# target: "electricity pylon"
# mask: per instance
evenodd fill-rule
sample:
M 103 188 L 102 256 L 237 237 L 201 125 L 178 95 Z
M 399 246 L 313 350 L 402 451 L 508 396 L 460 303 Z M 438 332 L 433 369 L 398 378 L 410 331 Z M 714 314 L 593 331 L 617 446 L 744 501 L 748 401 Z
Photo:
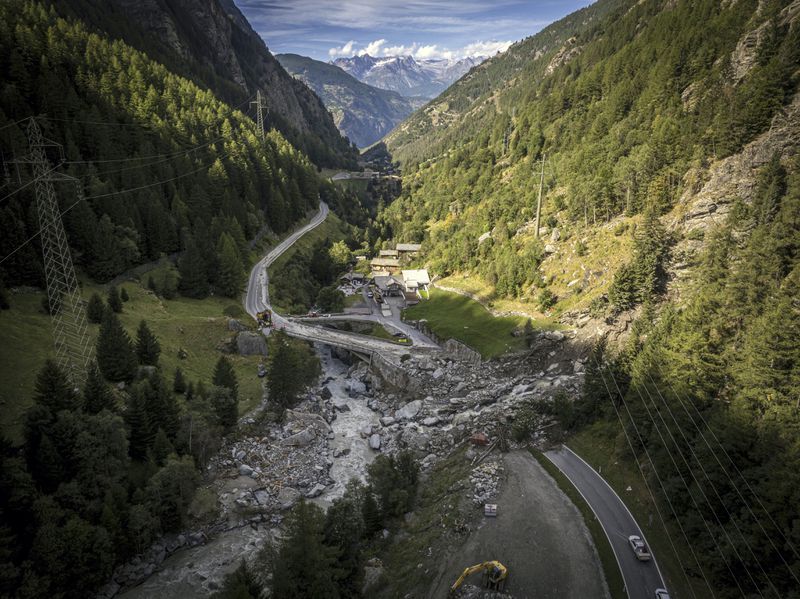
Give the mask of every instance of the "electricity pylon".
M 42 249 L 50 312 L 52 317 L 55 352 L 57 361 L 72 384 L 78 386 L 85 380 L 87 367 L 91 356 L 85 314 L 85 306 L 76 276 L 55 190 L 53 181 L 78 181 L 71 177 L 56 173 L 47 158 L 45 147 L 52 146 L 61 149 L 60 145 L 45 139 L 35 119 L 31 118 L 27 128 L 30 150 L 29 156 L 17 161 L 32 164 Z M 82 187 L 78 184 L 79 200 L 82 195 Z
M 265 138 L 265 135 L 262 98 L 260 90 L 257 90 L 257 97 L 255 102 L 251 102 L 251 104 L 255 104 L 257 113 L 257 126 L 262 142 Z

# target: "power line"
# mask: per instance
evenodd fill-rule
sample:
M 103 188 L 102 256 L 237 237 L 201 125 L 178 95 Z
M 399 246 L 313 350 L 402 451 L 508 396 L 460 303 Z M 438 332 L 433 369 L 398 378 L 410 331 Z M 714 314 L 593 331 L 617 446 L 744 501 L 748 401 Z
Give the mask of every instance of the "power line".
M 714 597 L 714 590 L 703 569 L 698 558 L 673 505 L 648 449 L 624 399 L 623 395 L 613 372 L 609 371 L 612 380 L 617 391 L 617 395 L 626 411 L 636 434 L 648 460 L 651 465 L 655 477 L 670 509 L 675 517 L 675 521 L 698 568 L 698 571 L 704 580 L 712 597 Z M 657 501 L 648 481 L 631 439 L 626 428 L 619 409 L 614 400 L 614 396 L 603 373 L 603 368 L 599 360 L 595 360 L 597 367 L 626 440 L 657 514 L 675 555 L 686 578 L 689 587 L 694 595 L 694 590 L 689 582 L 679 554 L 669 533 Z M 717 544 L 717 548 L 725 563 L 724 556 Z M 745 597 L 743 590 L 739 587 L 741 595 Z
M 643 385 L 644 390 L 650 400 L 653 404 L 653 408 L 687 470 L 689 475 L 703 498 L 722 532 L 759 595 L 764 597 L 750 569 L 743 566 L 745 562 L 738 550 L 736 545 L 719 517 L 703 487 L 695 474 L 686 456 L 680 451 L 680 447 L 652 397 L 646 385 Z M 650 417 L 666 451 L 669 456 L 678 475 L 686 486 L 687 492 L 691 495 L 689 484 L 681 473 L 680 469 L 661 432 L 662 428 L 657 423 L 637 386 L 637 392 L 642 400 L 642 404 Z M 736 524 L 733 522 L 742 540 L 766 577 L 766 573 Z M 709 484 L 728 515 L 729 521 L 733 521 L 719 494 L 706 474 Z M 690 446 L 690 450 L 701 469 L 706 473 Z M 695 503 L 699 513 L 702 516 L 699 506 Z M 673 421 L 678 424 L 673 415 Z M 672 413 L 667 406 L 668 412 Z
M 196 173 L 202 170 L 209 168 L 214 162 L 210 162 L 196 169 L 168 179 L 149 184 L 143 185 L 138 187 L 85 197 L 80 197 L 59 214 L 62 216 L 69 212 L 78 204 L 82 201 L 120 195 L 168 183 Z M 0 265 L 8 259 L 37 238 L 42 232 L 41 227 L 36 233 L 31 236 L 0 260 Z M 228 154 L 224 154 L 219 157 L 226 157 Z
M 785 558 L 753 511 L 750 505 L 746 500 L 733 479 L 723 465 L 717 454 L 712 448 L 703 432 L 703 428 L 713 436 L 716 442 L 749 490 L 771 522 L 775 530 L 779 533 L 788 547 L 792 550 L 796 557 L 800 558 L 795 548 L 783 534 L 781 529 L 770 514 L 737 466 L 715 434 L 703 417 L 696 405 L 687 398 L 685 402 L 669 381 L 663 374 L 655 361 L 649 360 L 650 365 L 654 366 L 659 374 L 661 380 L 665 381 L 680 405 L 693 424 L 711 454 L 715 460 L 755 522 L 757 523 L 761 531 L 768 540 L 773 549 L 787 568 L 790 574 L 800 586 L 800 581 Z M 686 407 L 686 402 L 693 406 L 703 426 L 699 425 Z M 648 376 L 655 387 L 655 382 L 648 369 Z

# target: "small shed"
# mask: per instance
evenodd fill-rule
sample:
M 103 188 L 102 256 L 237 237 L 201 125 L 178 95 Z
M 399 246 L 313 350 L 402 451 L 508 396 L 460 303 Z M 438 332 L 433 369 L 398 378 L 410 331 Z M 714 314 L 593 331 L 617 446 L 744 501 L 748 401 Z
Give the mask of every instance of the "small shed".
M 403 253 L 417 253 L 421 248 L 421 244 L 409 243 L 400 243 L 396 245 L 397 251 Z

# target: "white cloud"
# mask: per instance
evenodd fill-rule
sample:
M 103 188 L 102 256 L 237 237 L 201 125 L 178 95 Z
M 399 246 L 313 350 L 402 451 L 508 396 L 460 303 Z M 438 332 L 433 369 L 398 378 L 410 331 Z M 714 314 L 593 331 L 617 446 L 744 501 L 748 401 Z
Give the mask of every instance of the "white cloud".
M 332 59 L 337 57 L 369 55 L 375 57 L 400 56 L 411 56 L 418 60 L 433 59 L 459 60 L 463 58 L 483 56 L 487 57 L 492 56 L 498 52 L 503 52 L 514 42 L 492 40 L 486 41 L 480 40 L 454 50 L 442 47 L 437 44 L 421 45 L 415 42 L 410 45 L 396 45 L 388 46 L 386 38 L 370 42 L 365 47 L 352 40 L 340 47 L 329 48 L 328 54 Z
M 514 43 L 511 41 L 477 41 L 462 48 L 460 52 L 462 57 L 469 57 L 484 56 L 488 57 L 492 56 L 498 52 L 504 52 Z
M 359 56 L 367 54 L 371 56 L 379 56 L 381 52 L 381 47 L 385 45 L 386 41 L 385 39 L 379 39 L 371 42 L 364 48 L 358 51 Z
M 341 56 L 353 56 L 353 48 L 356 43 L 353 39 L 347 42 L 347 43 L 340 47 L 336 47 L 328 49 L 328 53 L 331 58 L 335 58 Z

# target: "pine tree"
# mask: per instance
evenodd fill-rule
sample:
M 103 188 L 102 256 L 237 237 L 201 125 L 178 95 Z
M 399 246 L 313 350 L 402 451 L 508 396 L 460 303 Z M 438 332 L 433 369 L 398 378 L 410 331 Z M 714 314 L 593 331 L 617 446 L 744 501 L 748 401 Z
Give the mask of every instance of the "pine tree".
M 231 390 L 225 387 L 214 386 L 211 391 L 210 400 L 216 415 L 218 424 L 226 431 L 231 429 L 236 425 L 238 418 L 238 408 L 237 401 L 232 395 Z
M 234 400 L 238 400 L 238 381 L 232 364 L 227 357 L 221 356 L 216 364 L 212 380 L 213 385 L 226 388 L 231 391 L 231 396 Z
M 234 571 L 226 575 L 223 584 L 223 588 L 213 595 L 213 599 L 259 599 L 262 595 L 263 590 L 255 575 L 248 566 L 246 560 L 243 559 L 239 567 Z
M 96 362 L 92 362 L 88 368 L 87 377 L 83 392 L 84 410 L 90 414 L 96 414 L 105 409 L 113 411 L 115 409 L 113 396 L 106 383 L 103 379 Z
M 135 347 L 137 357 L 139 364 L 146 365 L 157 366 L 159 357 L 161 351 L 159 342 L 147 325 L 145 320 L 142 320 L 137 331 L 137 337 Z
M 95 292 L 91 296 L 86 307 L 86 315 L 89 322 L 96 324 L 101 323 L 105 310 L 105 306 L 103 301 L 99 294 Z
M 61 410 L 68 410 L 72 411 L 80 409 L 80 399 L 63 372 L 55 361 L 48 359 L 37 376 L 34 399 L 38 404 L 47 408 L 54 414 Z
M 290 338 L 282 331 L 275 331 L 270 337 L 270 355 L 267 368 L 267 376 L 270 401 L 281 411 L 292 406 L 303 389 L 315 379 L 319 372 L 319 362 L 304 343 Z
M 136 369 L 136 359 L 130 339 L 113 310 L 108 309 L 105 313 L 97 339 L 96 350 L 97 361 L 100 371 L 107 380 L 113 382 L 130 380 L 134 376 Z
M 125 412 L 125 420 L 129 430 L 129 453 L 132 458 L 141 461 L 147 460 L 148 451 L 152 445 L 154 438 L 152 423 L 147 408 L 146 388 L 142 385 L 136 385 L 130 395 L 127 408 Z
M 208 284 L 206 267 L 201 252 L 191 238 L 188 242 L 185 250 L 179 261 L 180 282 L 178 287 L 183 296 L 199 299 L 205 298 L 208 294 Z
M 144 390 L 148 415 L 151 421 L 164 429 L 170 440 L 174 439 L 180 426 L 179 418 L 180 410 L 175 396 L 168 388 L 164 379 L 159 372 L 155 372 L 147 379 L 140 383 Z
M 156 433 L 153 444 L 152 453 L 157 465 L 162 466 L 165 464 L 167 459 L 170 454 L 174 453 L 174 449 L 163 428 L 159 427 Z
M 217 288 L 221 294 L 227 297 L 235 297 L 240 291 L 244 281 L 245 275 L 242 265 L 242 261 L 234 241 L 229 234 L 223 233 L 220 239 L 217 247 L 217 251 L 219 258 L 219 266 L 217 276 Z
M 323 541 L 324 512 L 316 505 L 301 500 L 294 508 L 287 521 L 286 534 L 272 564 L 271 597 L 313 597 L 317 599 L 338 599 L 339 595 L 336 580 L 338 573 L 335 569 L 335 559 L 336 549 L 326 546 Z
M 116 287 L 112 285 L 109 289 L 107 297 L 107 302 L 110 309 L 115 313 L 121 313 L 123 309 L 122 301 L 119 295 L 118 291 Z
M 173 390 L 175 393 L 182 394 L 186 393 L 187 389 L 187 385 L 183 375 L 182 370 L 178 367 L 175 372 L 173 383 Z
M 120 293 L 120 297 L 123 302 L 128 302 L 130 298 L 128 293 L 125 287 L 122 287 Z
M 367 487 L 362 508 L 362 513 L 365 526 L 364 533 L 367 538 L 370 538 L 382 528 L 382 520 L 379 507 L 371 487 Z

